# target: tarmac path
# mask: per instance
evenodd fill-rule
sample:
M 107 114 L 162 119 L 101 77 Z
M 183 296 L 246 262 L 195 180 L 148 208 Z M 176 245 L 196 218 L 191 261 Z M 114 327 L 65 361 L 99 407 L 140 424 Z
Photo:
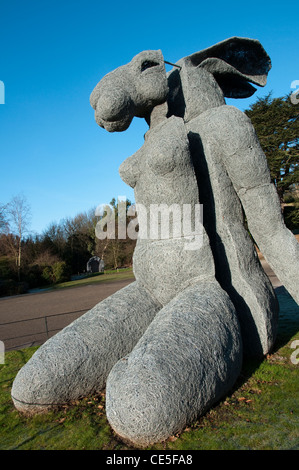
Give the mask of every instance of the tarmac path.
M 134 281 L 134 279 L 129 279 L 64 289 L 34 293 L 2 298 L 0 300 L 0 341 L 4 342 L 5 350 L 17 349 L 31 346 L 41 344 L 97 304 L 97 303 Z M 263 255 L 259 255 L 261 263 L 270 280 L 275 288 L 280 287 L 281 283 L 277 278 L 262 256 Z
M 38 344 L 42 344 L 46 340 L 97 304 L 97 303 L 134 281 L 134 277 L 133 279 L 122 280 L 116 281 L 50 291 L 46 291 L 2 298 L 0 300 L 0 340 L 4 342 L 5 350 L 16 349 L 22 347 L 27 347 Z

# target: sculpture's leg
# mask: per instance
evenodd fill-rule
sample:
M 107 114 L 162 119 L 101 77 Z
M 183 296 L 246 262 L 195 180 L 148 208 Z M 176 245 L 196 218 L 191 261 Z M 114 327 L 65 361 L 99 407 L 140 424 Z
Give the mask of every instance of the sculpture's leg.
M 130 352 L 162 306 L 150 297 L 149 293 L 135 281 L 101 302 L 92 309 L 42 345 L 23 368 L 19 372 L 13 384 L 12 391 L 12 397 L 16 408 L 23 412 L 34 413 L 46 410 L 52 407 L 66 403 L 85 395 L 102 389 L 105 385 L 106 379 L 111 368 L 119 359 Z
M 227 107 L 223 107 L 210 110 L 194 119 L 188 124 L 191 131 L 189 135 L 190 143 L 200 189 L 200 199 L 204 209 L 204 224 L 210 240 L 215 262 L 216 278 L 222 287 L 229 295 L 234 304 L 237 311 L 242 333 L 244 355 L 251 357 L 261 357 L 269 353 L 273 346 L 276 338 L 278 318 L 278 303 L 272 286 L 260 263 L 253 243 L 244 224 L 244 217 L 241 203 L 223 162 L 223 147 L 221 143 L 224 136 L 219 134 L 224 125 L 220 125 L 218 115 L 224 115 L 222 121 L 226 122 Z M 211 138 L 213 127 L 209 120 L 217 120 L 218 126 L 216 130 L 218 138 Z M 231 128 L 236 129 L 236 125 Z M 229 147 L 228 143 L 225 148 Z
M 239 375 L 242 361 L 242 348 L 240 331 L 235 309 L 227 294 L 222 290 L 217 282 L 205 282 L 190 287 L 181 293 L 159 312 L 143 336 L 129 355 L 119 361 L 112 369 L 107 379 L 106 392 L 106 411 L 109 422 L 119 436 L 135 445 L 144 446 L 164 440 L 174 433 L 181 431 L 184 427 L 229 391 Z

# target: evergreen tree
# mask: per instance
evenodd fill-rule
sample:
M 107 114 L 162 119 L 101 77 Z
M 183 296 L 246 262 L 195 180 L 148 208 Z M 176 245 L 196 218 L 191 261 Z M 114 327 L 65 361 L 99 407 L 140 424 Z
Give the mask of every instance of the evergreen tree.
M 279 196 L 282 202 L 284 193 L 292 183 L 299 183 L 299 104 L 292 103 L 290 99 L 290 95 L 278 98 L 272 98 L 270 93 L 263 98 L 259 98 L 245 113 L 250 119 L 257 133 L 262 148 L 267 158 L 272 180 L 276 186 Z

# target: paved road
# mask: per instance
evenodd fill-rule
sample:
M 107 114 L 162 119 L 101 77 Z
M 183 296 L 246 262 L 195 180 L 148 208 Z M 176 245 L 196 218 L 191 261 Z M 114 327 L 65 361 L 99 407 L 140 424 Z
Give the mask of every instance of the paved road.
M 282 284 L 268 264 L 263 257 L 260 261 L 262 265 L 264 270 L 268 276 L 274 288 L 282 286 Z
M 64 289 L 53 291 L 22 295 L 4 298 L 0 299 L 0 339 L 5 343 L 5 350 L 14 349 L 18 347 L 26 347 L 36 344 L 40 344 L 61 329 L 83 314 L 99 302 L 133 281 L 134 279 L 124 280 Z
M 124 280 L 84 286 L 53 291 L 22 295 L 0 299 L 0 340 L 4 342 L 5 350 L 15 349 L 42 343 L 83 314 L 99 302 L 133 281 L 134 279 Z M 274 287 L 278 287 L 282 285 L 264 259 L 261 256 L 261 262 Z

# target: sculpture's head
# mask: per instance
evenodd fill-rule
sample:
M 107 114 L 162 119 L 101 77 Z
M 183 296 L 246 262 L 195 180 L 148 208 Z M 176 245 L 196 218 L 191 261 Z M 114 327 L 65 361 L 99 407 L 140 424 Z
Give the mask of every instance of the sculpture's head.
M 161 51 L 144 51 L 135 56 L 128 64 L 124 65 L 109 73 L 99 82 L 93 91 L 90 98 L 91 105 L 95 110 L 95 119 L 98 124 L 110 132 L 127 130 L 134 116 L 145 118 L 149 123 L 149 117 L 153 108 L 167 100 L 168 104 L 168 116 L 173 115 L 179 116 L 188 121 L 207 109 L 225 104 L 224 97 L 237 98 L 245 98 L 251 96 L 256 90 L 250 83 L 262 86 L 266 85 L 267 75 L 271 67 L 271 60 L 258 40 L 234 37 L 179 60 L 173 70 L 166 75 L 164 59 Z
M 95 110 L 95 119 L 98 124 L 110 132 L 127 130 L 134 116 L 147 118 L 155 106 L 162 103 L 166 100 L 168 92 L 168 87 L 164 61 L 162 53 L 159 49 L 158 51 L 144 51 L 135 56 L 129 63 L 116 69 L 112 72 L 107 74 L 97 85 L 93 91 L 90 98 L 91 105 Z

